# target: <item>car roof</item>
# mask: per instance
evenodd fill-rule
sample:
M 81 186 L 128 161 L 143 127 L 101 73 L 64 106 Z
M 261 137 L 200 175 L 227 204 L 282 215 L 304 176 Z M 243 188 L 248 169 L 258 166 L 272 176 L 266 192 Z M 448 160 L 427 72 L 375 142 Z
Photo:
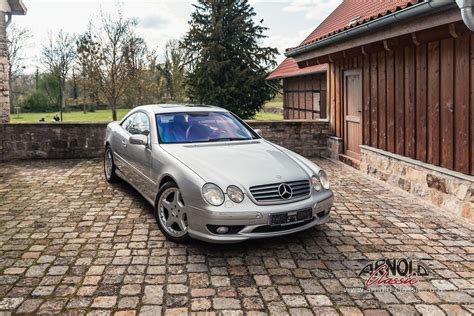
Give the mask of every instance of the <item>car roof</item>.
M 150 105 L 144 105 L 134 108 L 134 110 L 143 110 L 152 113 L 157 114 L 164 113 L 187 112 L 229 112 L 222 108 L 216 106 L 193 104 L 152 104 Z

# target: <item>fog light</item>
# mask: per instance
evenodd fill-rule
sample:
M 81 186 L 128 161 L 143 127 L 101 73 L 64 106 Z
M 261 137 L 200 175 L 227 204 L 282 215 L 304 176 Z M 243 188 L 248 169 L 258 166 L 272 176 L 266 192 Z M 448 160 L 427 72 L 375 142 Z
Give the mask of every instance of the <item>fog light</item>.
M 219 234 L 225 234 L 229 231 L 229 227 L 225 226 L 220 226 L 222 227 L 218 227 L 216 231 Z

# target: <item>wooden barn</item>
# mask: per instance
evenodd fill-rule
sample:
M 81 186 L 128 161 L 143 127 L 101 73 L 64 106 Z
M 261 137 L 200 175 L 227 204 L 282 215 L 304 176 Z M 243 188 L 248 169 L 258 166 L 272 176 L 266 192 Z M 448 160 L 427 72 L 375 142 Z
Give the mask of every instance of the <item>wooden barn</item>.
M 328 119 L 327 104 L 327 64 L 310 66 L 300 69 L 296 63 L 292 58 L 287 58 L 266 78 L 269 80 L 282 80 L 283 90 L 283 114 L 285 119 Z
M 287 58 L 269 77 L 284 78 L 285 118 L 307 118 L 307 116 L 289 114 L 295 106 L 295 98 L 301 105 L 301 91 L 314 86 L 314 81 L 311 76 L 292 76 L 291 74 L 327 66 L 327 82 L 324 90 L 327 94 L 327 108 L 324 112 L 328 119 L 331 136 L 329 140 L 333 157 L 349 162 L 367 173 L 429 200 L 440 206 L 447 207 L 472 220 L 471 197 L 474 169 L 474 32 L 474 1 L 408 0 L 376 1 L 344 0 L 299 46 L 287 49 L 286 54 Z

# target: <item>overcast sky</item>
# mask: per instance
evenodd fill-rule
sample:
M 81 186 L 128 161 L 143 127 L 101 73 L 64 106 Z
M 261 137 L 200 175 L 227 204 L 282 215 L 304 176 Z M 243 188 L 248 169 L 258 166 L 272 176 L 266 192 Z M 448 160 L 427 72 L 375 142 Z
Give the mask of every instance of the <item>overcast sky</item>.
M 62 29 L 68 32 L 77 34 L 83 32 L 86 28 L 90 19 L 98 16 L 101 10 L 107 13 L 114 14 L 117 10 L 117 0 L 23 0 L 28 10 L 27 16 L 14 16 L 13 22 L 19 26 L 29 28 L 34 36 L 29 43 L 26 54 L 29 61 L 28 72 L 32 71 L 35 58 L 39 55 L 42 44 L 47 40 L 48 32 L 55 33 Z M 269 28 L 265 44 L 279 49 L 278 63 L 282 61 L 285 48 L 295 46 L 299 44 L 342 0 L 250 0 L 256 11 L 258 20 L 264 18 L 264 25 Z M 139 22 L 138 27 L 138 33 L 145 38 L 149 46 L 161 52 L 167 40 L 182 37 L 188 29 L 188 22 L 193 8 L 191 0 L 120 0 L 124 16 L 137 18 Z

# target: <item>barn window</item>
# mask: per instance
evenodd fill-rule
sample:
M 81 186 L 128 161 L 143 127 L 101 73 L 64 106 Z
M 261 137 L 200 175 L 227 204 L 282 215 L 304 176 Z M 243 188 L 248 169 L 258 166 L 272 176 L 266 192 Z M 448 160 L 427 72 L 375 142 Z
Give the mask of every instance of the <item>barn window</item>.
M 316 112 L 320 112 L 320 92 L 313 92 L 313 111 Z
M 288 78 L 284 79 L 283 87 L 284 93 L 284 119 L 327 119 L 326 98 L 326 73 L 322 74 L 317 74 Z

